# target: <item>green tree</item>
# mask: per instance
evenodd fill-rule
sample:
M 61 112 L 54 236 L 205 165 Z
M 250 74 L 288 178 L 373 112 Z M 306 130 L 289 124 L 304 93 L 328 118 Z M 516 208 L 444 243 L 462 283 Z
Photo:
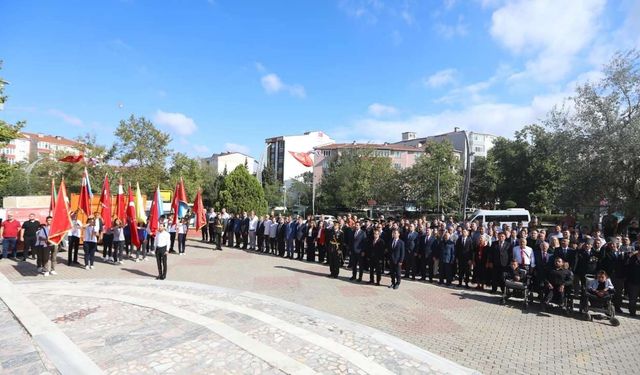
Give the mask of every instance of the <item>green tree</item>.
M 353 149 L 343 151 L 331 160 L 327 169 L 324 173 L 319 187 L 318 204 L 322 209 L 330 211 L 360 209 L 367 206 L 369 200 L 373 199 L 380 205 L 397 203 L 399 190 L 396 184 L 398 173 L 392 166 L 390 158 L 376 156 L 371 149 Z
M 26 190 L 20 190 L 29 187 L 24 184 L 26 180 L 24 173 L 21 173 L 21 166 L 15 165 L 11 165 L 5 158 L 3 154 L 0 158 L 0 199 L 5 196 L 20 194 Z M 0 119 L 0 148 L 2 148 L 20 135 L 20 130 L 24 127 L 25 122 L 19 122 L 12 124 Z M 0 109 L 2 109 L 8 98 L 4 91 L 4 86 L 6 83 L 0 75 Z M 2 60 L 0 60 L 0 71 L 2 68 Z
M 225 177 L 224 182 L 219 194 L 218 208 L 226 208 L 230 212 L 254 211 L 259 215 L 267 213 L 267 202 L 264 197 L 264 193 L 260 184 L 256 177 L 251 175 L 243 165 L 238 165 L 231 173 Z
M 199 188 L 202 188 L 205 180 L 204 176 L 206 171 L 202 166 L 200 161 L 185 154 L 177 152 L 172 155 L 171 163 L 168 171 L 169 177 L 168 184 L 164 184 L 164 188 L 169 189 L 173 189 L 182 176 L 185 188 L 188 200 L 193 200 Z
M 141 186 L 152 187 L 167 180 L 167 172 L 165 168 L 166 158 L 172 154 L 168 144 L 171 140 L 170 135 L 159 130 L 148 120 L 143 117 L 137 118 L 132 114 L 129 119 L 120 121 L 119 125 L 114 133 L 117 139 L 113 149 L 113 154 L 121 164 L 121 169 L 125 178 L 129 178 L 132 183 L 139 182 Z
M 265 198 L 267 201 L 269 207 L 275 207 L 283 205 L 283 194 L 282 187 L 276 180 L 275 173 L 269 164 L 265 166 L 262 172 L 262 186 L 264 193 Z
M 597 207 L 601 199 L 606 199 L 612 208 L 625 210 L 625 216 L 640 215 L 640 133 L 640 53 L 637 49 L 625 52 L 618 52 L 604 68 L 604 78 L 598 82 L 588 82 L 578 87 L 575 96 L 568 101 L 571 105 L 554 109 L 547 117 L 545 125 L 557 134 L 557 146 L 561 155 L 560 159 L 564 168 L 567 183 L 563 184 L 560 195 L 560 204 L 564 207 Z
M 493 159 L 490 154 L 487 158 L 476 156 L 471 167 L 471 177 L 469 193 L 469 206 L 471 207 L 495 209 L 497 198 L 496 189 L 498 177 L 498 172 Z
M 408 194 L 407 199 L 415 202 L 424 209 L 437 209 L 437 186 L 439 180 L 440 190 L 441 207 L 445 210 L 453 211 L 459 209 L 462 176 L 460 159 L 456 157 L 452 144 L 448 142 L 428 142 L 425 146 L 425 154 L 418 157 L 415 164 L 404 173 L 408 187 L 404 192 Z
M 313 172 L 305 172 L 298 177 L 302 180 L 296 179 L 292 180 L 291 186 L 287 192 L 288 194 L 287 201 L 293 203 L 298 204 L 309 207 L 311 206 L 312 196 L 312 192 Z

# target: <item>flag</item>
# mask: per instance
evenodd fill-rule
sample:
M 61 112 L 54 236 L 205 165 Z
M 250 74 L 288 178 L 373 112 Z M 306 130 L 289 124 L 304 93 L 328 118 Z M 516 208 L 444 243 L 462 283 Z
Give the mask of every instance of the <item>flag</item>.
M 80 155 L 69 155 L 59 159 L 58 160 L 62 162 L 73 163 L 78 163 L 84 161 L 84 155 L 82 154 L 78 154 Z
M 103 223 L 103 231 L 107 232 L 106 231 L 111 228 L 112 224 L 112 214 L 111 212 L 112 206 L 110 188 L 108 177 L 106 174 L 103 184 L 102 191 L 100 199 L 101 212 L 101 216 Z
M 196 231 L 207 225 L 206 213 L 203 204 L 200 189 L 198 189 L 194 202 L 193 211 L 195 215 L 196 221 L 195 223 Z
M 56 202 L 57 196 L 54 179 L 52 179 L 51 182 L 50 204 L 49 211 L 49 215 L 51 215 L 52 216 L 55 209 Z
M 153 199 L 151 204 L 149 217 L 148 224 L 149 233 L 155 237 L 159 223 L 160 212 L 158 207 L 163 203 L 160 199 L 159 185 L 153 195 Z
M 91 208 L 91 200 L 93 196 L 86 167 L 85 168 L 83 174 L 78 208 L 84 211 L 84 213 L 88 216 L 92 215 Z
M 155 194 L 157 197 L 158 203 L 157 205 L 158 217 L 160 217 L 164 215 L 164 209 L 163 207 L 164 203 L 161 196 L 159 187 L 158 185 L 158 189 L 157 189 Z
M 121 177 L 119 183 L 118 188 L 118 192 L 116 200 L 116 215 L 119 220 L 123 223 L 127 222 L 126 221 L 126 205 L 124 191 L 122 182 L 122 178 Z
M 179 218 L 181 218 L 187 213 L 188 209 L 186 194 L 182 177 L 181 177 L 179 182 L 176 185 L 171 205 L 174 216 L 172 224 L 176 224 Z
M 57 196 L 55 207 L 52 217 L 52 223 L 50 228 L 48 241 L 52 244 L 57 245 L 60 243 L 63 238 L 72 227 L 71 219 L 69 215 L 69 211 L 66 203 L 67 199 L 66 194 L 66 188 L 63 179 L 62 181 Z
M 139 185 L 139 183 L 136 183 L 136 193 L 135 198 L 136 214 L 136 218 L 137 222 L 146 223 L 146 216 L 143 198 L 142 197 Z
M 290 154 L 299 162 L 305 167 L 309 167 L 313 166 L 313 160 L 311 157 L 311 153 L 309 152 L 297 152 L 289 151 Z
M 134 246 L 138 247 L 142 244 L 138 235 L 136 217 L 136 209 L 134 201 L 134 197 L 133 192 L 129 185 L 128 196 L 127 217 L 129 229 L 130 229 L 131 242 Z

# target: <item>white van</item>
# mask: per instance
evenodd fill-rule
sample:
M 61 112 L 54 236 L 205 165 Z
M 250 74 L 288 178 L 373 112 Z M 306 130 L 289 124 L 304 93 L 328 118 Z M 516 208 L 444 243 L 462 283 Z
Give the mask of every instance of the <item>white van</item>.
M 522 222 L 524 227 L 528 227 L 528 223 L 530 222 L 531 218 L 529 211 L 522 208 L 511 208 L 513 209 L 501 210 L 476 210 L 471 216 L 470 222 L 477 221 L 486 227 L 488 223 L 497 222 L 501 226 L 504 224 L 512 225 L 514 223 Z

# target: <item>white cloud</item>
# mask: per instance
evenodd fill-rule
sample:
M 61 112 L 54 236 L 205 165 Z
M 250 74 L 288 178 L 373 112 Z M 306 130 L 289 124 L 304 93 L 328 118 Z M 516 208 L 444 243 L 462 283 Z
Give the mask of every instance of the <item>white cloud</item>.
M 378 103 L 374 103 L 368 106 L 368 113 L 373 116 L 378 117 L 386 116 L 391 115 L 397 114 L 398 112 L 397 108 L 391 106 Z
M 249 155 L 250 151 L 249 147 L 248 147 L 244 145 L 233 143 L 225 143 L 224 146 L 224 151 L 231 152 L 237 152 Z
M 287 92 L 291 95 L 297 97 L 303 98 L 307 95 L 303 86 L 298 84 L 287 84 L 283 82 L 277 74 L 271 73 L 266 75 L 261 78 L 261 83 L 263 87 L 267 94 L 275 94 L 283 91 Z
M 386 5 L 380 0 L 340 0 L 338 3 L 339 8 L 348 15 L 354 18 L 364 20 L 369 23 L 375 24 L 378 20 L 378 16 Z
M 70 115 L 58 109 L 49 109 L 47 112 L 48 114 L 56 117 L 62 119 L 65 123 L 78 127 L 82 127 L 83 125 L 83 121 L 77 117 L 72 115 Z
M 256 68 L 257 71 L 262 73 L 266 71 L 266 67 L 260 62 L 255 62 L 254 64 Z
M 403 10 L 402 10 L 400 14 L 405 23 L 410 26 L 414 24 L 415 20 L 414 17 L 411 12 L 407 9 Z
M 565 77 L 571 71 L 574 58 L 577 54 L 590 44 L 599 31 L 600 27 L 598 19 L 604 9 L 606 0 L 539 0 L 535 1 L 516 0 L 508 2 L 493 12 L 490 32 L 493 37 L 515 55 L 522 55 L 529 58 L 525 65 L 525 71 L 513 76 L 513 79 L 531 78 L 544 82 L 555 82 Z
M 454 37 L 467 35 L 468 31 L 468 25 L 464 21 L 464 16 L 459 14 L 456 24 L 445 24 L 441 22 L 436 23 L 434 27 L 436 32 L 440 35 L 447 39 L 450 39 Z
M 162 125 L 168 128 L 176 134 L 184 136 L 192 134 L 197 130 L 197 126 L 193 119 L 181 113 L 175 113 L 165 112 L 159 109 L 154 116 L 154 122 L 158 124 L 158 125 Z
M 451 68 L 443 70 L 437 72 L 425 79 L 425 83 L 428 87 L 435 88 L 444 86 L 455 82 L 455 77 L 457 73 L 456 69 Z

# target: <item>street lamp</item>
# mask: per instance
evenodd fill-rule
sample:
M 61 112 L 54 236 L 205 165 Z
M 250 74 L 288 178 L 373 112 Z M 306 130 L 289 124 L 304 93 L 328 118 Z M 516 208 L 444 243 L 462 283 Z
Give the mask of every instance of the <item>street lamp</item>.
M 467 202 L 470 185 L 471 170 L 470 166 L 471 158 L 475 153 L 471 152 L 469 139 L 468 136 L 467 131 L 463 131 L 465 138 L 465 173 L 463 189 L 463 194 L 462 198 L 463 202 L 463 210 L 462 214 L 463 220 L 466 220 L 467 212 Z

